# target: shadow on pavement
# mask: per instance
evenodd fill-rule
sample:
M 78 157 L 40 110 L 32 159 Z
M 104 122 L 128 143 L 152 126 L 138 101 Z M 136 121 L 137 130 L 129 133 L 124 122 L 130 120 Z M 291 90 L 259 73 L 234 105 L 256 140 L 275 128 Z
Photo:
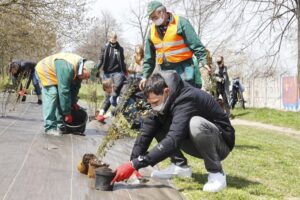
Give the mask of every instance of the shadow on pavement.
M 173 189 L 175 189 L 167 185 L 161 184 L 152 184 L 154 185 L 148 184 L 126 184 L 118 183 L 114 185 L 114 189 L 113 189 L 114 191 L 119 190 L 128 189 L 126 190 L 139 189 L 145 189 L 149 188 L 148 189 L 152 188 L 161 189 L 166 188 Z

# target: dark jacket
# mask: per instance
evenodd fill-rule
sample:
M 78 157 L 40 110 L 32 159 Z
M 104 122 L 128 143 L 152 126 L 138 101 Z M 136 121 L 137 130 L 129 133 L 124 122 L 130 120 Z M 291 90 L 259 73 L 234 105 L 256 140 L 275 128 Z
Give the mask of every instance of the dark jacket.
M 100 57 L 99 59 L 100 61 L 97 67 L 99 71 L 100 67 L 101 68 L 103 69 L 104 73 L 109 73 L 120 72 L 124 73 L 127 72 L 126 65 L 124 61 L 125 60 L 124 55 L 124 51 L 123 46 L 122 48 L 118 42 L 117 42 L 115 47 L 114 47 L 108 42 L 105 46 L 105 47 L 101 49 Z M 114 65 L 115 64 L 110 63 L 114 56 L 116 56 L 118 66 Z M 116 50 L 117 54 L 112 53 L 112 50 Z
M 28 89 L 31 81 L 32 80 L 32 76 L 35 72 L 35 68 L 36 64 L 35 62 L 27 61 L 14 61 L 11 63 L 14 63 L 18 65 L 19 67 L 16 74 L 12 76 L 15 76 L 13 77 L 18 78 L 19 75 L 24 73 L 24 72 L 26 73 L 26 77 L 28 77 L 28 80 L 27 80 L 25 88 Z
M 194 116 L 201 116 L 214 124 L 218 127 L 230 149 L 233 148 L 235 140 L 234 128 L 232 127 L 229 119 L 220 106 L 211 95 L 203 91 L 193 87 L 181 80 L 176 72 L 165 72 L 160 74 L 162 74 L 170 90 L 169 96 L 162 114 L 159 114 L 151 118 L 145 118 L 142 125 L 141 134 L 137 139 L 133 148 L 131 159 L 135 168 L 138 169 L 149 165 L 153 166 L 171 155 L 174 150 L 180 146 L 180 142 L 189 137 L 189 121 Z M 166 137 L 147 153 L 147 151 L 150 144 L 156 133 L 166 132 Z

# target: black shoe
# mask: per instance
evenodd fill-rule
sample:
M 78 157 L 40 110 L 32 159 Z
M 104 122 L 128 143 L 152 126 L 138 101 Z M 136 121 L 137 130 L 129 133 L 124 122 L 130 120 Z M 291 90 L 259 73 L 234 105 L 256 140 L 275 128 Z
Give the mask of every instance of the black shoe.
M 60 127 L 59 129 L 58 127 L 58 132 L 61 134 L 68 134 L 65 127 Z
M 26 96 L 23 96 L 21 100 L 23 102 L 27 101 L 26 100 Z
M 42 104 L 42 100 L 38 99 L 38 100 L 37 104 L 41 105 Z

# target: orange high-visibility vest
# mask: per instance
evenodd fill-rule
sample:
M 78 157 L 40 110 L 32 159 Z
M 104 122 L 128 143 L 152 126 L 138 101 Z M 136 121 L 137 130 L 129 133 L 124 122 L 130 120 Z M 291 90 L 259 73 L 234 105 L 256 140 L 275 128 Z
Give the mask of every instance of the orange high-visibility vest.
M 80 60 L 84 59 L 83 58 L 75 54 L 69 53 L 58 53 L 45 58 L 39 62 L 38 63 L 36 67 L 36 71 L 38 75 L 42 85 L 43 86 L 57 85 L 58 82 L 56 76 L 56 68 L 55 63 L 54 65 L 55 60 L 60 59 L 64 60 L 73 65 L 74 71 L 74 79 L 76 78 L 77 66 Z
M 168 27 L 162 41 L 160 38 L 158 32 L 157 32 L 154 24 L 152 24 L 151 31 L 151 37 L 150 35 L 151 40 L 155 47 L 156 51 L 156 63 L 158 64 L 162 64 L 165 56 L 166 60 L 171 63 L 176 63 L 181 62 L 188 59 L 192 59 L 193 53 L 184 42 L 184 41 L 183 37 L 177 34 L 177 32 L 179 21 L 179 16 L 175 15 L 173 15 L 173 21 L 169 23 Z

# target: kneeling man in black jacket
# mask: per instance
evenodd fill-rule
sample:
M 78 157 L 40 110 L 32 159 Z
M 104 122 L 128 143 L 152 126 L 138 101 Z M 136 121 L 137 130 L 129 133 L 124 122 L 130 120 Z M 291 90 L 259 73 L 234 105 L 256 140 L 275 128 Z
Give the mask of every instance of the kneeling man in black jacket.
M 220 106 L 210 95 L 203 91 L 193 87 L 181 80 L 175 71 L 167 71 L 154 74 L 147 80 L 144 90 L 148 102 L 156 113 L 155 117 L 148 117 L 144 119 L 141 129 L 141 135 L 137 138 L 131 154 L 131 161 L 118 167 L 113 182 L 117 182 L 127 179 L 137 170 L 150 165 L 153 166 L 166 158 L 171 157 L 172 164 L 166 169 L 152 173 L 152 177 L 172 177 L 176 175 L 191 176 L 188 174 L 190 167 L 176 166 L 176 160 L 186 160 L 180 150 L 182 150 L 188 154 L 204 160 L 205 166 L 208 172 L 208 182 L 204 185 L 203 190 L 210 192 L 217 192 L 226 187 L 226 177 L 221 165 L 221 161 L 226 158 L 235 145 L 235 131 L 231 124 L 229 119 Z M 159 142 L 152 150 L 148 150 L 149 146 L 154 138 Z

